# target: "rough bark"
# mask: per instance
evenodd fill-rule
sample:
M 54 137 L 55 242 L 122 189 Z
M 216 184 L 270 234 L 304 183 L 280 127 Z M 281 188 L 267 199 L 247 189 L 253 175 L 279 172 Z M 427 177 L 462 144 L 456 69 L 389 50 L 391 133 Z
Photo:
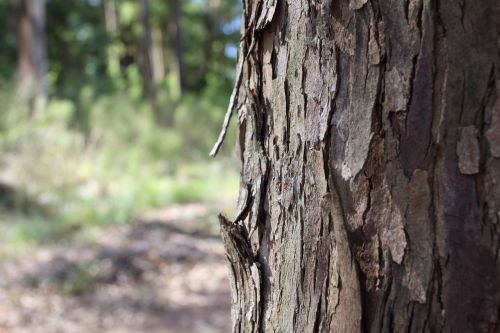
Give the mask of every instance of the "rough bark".
M 17 0 L 17 30 L 18 52 L 18 91 L 22 102 L 30 102 L 39 97 L 45 98 L 48 92 L 47 81 L 46 79 L 48 67 L 46 44 L 46 27 L 45 0 Z
M 238 215 L 230 222 L 222 218 L 222 232 L 231 269 L 234 332 L 499 332 L 500 123 L 498 37 L 498 6 L 494 0 L 286 0 L 244 0 L 244 24 L 240 59 L 241 69 L 232 101 L 238 113 L 238 149 L 242 164 Z

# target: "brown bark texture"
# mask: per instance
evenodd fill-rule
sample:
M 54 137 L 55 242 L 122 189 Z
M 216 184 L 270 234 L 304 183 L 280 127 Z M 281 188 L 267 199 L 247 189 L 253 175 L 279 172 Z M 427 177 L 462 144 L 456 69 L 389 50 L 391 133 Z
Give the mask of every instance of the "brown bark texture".
M 231 222 L 221 216 L 222 233 L 229 263 L 232 289 L 234 332 L 500 332 L 499 316 L 500 140 L 499 62 L 498 53 L 498 2 L 489 0 L 245 0 L 238 81 L 231 101 L 238 115 L 238 153 L 242 162 L 241 184 L 237 215 Z

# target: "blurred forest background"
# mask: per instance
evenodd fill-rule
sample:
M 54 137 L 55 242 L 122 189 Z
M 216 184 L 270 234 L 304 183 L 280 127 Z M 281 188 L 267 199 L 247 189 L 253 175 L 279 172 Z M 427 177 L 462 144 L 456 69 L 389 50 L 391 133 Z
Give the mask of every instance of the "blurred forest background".
M 215 210 L 231 210 L 238 188 L 238 173 L 230 138 L 216 160 L 208 159 L 208 152 L 217 138 L 234 80 L 239 35 L 241 3 L 233 0 L 0 0 L 0 261 L 17 263 L 10 273 L 18 279 L 21 258 L 30 258 L 30 274 L 42 279 L 44 274 L 31 271 L 39 263 L 55 262 L 55 252 L 43 260 L 38 258 L 41 249 L 63 249 L 67 270 L 49 287 L 71 296 L 85 294 L 93 285 L 100 273 L 93 273 L 91 261 L 68 260 L 69 247 L 113 238 L 102 231 L 113 227 L 112 235 L 131 234 L 129 228 L 136 227 L 142 216 L 151 216 L 148 221 L 161 219 L 165 214 L 179 221 L 189 214 L 188 221 L 200 222 L 211 237 L 215 224 Z M 0 305 L 0 329 L 14 325 Z M 0 288 L 7 289 L 8 268 L 0 266 Z M 199 225 L 187 233 L 200 234 Z M 57 269 L 49 265 L 49 276 Z M 120 240 L 118 248 L 130 241 Z M 86 257 L 79 249 L 77 257 Z M 60 330 L 70 332 L 69 327 Z
M 207 156 L 220 128 L 234 79 L 235 62 L 239 33 L 239 2 L 234 0 L 39 0 L 0 0 L 0 33 L 2 37 L 0 57 L 0 173 L 1 209 L 0 256 L 16 253 L 32 241 L 53 241 L 53 237 L 64 236 L 92 225 L 127 222 L 136 214 L 147 208 L 182 202 L 223 199 L 228 189 L 234 195 L 237 182 L 229 164 L 231 145 L 227 145 L 225 154 L 214 163 Z

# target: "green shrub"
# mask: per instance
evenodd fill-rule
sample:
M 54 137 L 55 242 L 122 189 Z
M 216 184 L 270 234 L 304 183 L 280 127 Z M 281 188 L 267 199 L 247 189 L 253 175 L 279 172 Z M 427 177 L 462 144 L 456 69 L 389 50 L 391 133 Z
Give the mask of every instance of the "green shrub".
M 18 250 L 37 244 L 69 238 L 86 233 L 89 228 L 114 223 L 126 223 L 143 210 L 175 203 L 202 201 L 213 202 L 235 197 L 237 190 L 238 176 L 230 152 L 233 139 L 229 138 L 218 160 L 208 160 L 207 154 L 217 136 L 225 109 L 206 98 L 197 98 L 188 95 L 174 101 L 171 96 L 164 97 L 162 111 L 171 113 L 171 124 L 166 127 L 160 125 L 147 104 L 138 100 L 134 94 L 122 93 L 99 96 L 90 87 L 81 91 L 78 101 L 51 98 L 47 103 L 44 111 L 33 115 L 28 108 L 14 105 L 12 96 L 8 90 L 0 94 L 0 103 L 7 105 L 0 120 L 0 182 L 16 190 L 15 208 L 6 204 L 6 198 L 0 198 L 0 244 L 10 244 Z M 0 255 L 9 252 L 2 245 Z

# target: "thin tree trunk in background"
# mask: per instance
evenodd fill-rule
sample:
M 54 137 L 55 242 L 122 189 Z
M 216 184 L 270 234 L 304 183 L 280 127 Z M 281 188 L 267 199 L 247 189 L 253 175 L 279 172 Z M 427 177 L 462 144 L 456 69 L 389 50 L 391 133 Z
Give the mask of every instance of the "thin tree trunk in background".
M 142 32 L 140 56 L 141 69 L 143 82 L 143 91 L 145 96 L 149 102 L 156 115 L 159 116 L 159 110 L 156 99 L 156 91 L 154 81 L 152 50 L 152 38 L 150 22 L 150 17 L 149 0 L 141 0 L 141 14 Z
M 184 69 L 184 55 L 182 37 L 181 17 L 182 15 L 181 0 L 173 0 L 173 17 L 175 36 L 175 49 L 177 64 L 177 70 L 179 86 L 179 91 L 181 94 L 185 86 Z
M 153 28 L 152 35 L 152 39 L 153 45 L 152 52 L 153 78 L 155 82 L 162 81 L 165 77 L 165 66 L 164 62 L 163 41 L 163 34 L 161 29 L 157 28 Z
M 214 12 L 213 3 L 212 6 L 208 0 L 205 5 L 206 15 L 204 19 L 204 28 L 206 31 L 206 37 L 202 47 L 204 57 L 207 61 L 203 62 L 200 67 L 201 77 L 206 77 L 206 73 L 208 73 L 210 66 L 210 60 L 214 57 L 213 46 L 217 38 L 217 18 Z
M 239 210 L 234 222 L 221 218 L 222 232 L 231 269 L 234 332 L 499 332 L 500 139 L 499 64 L 497 45 L 498 4 L 493 0 L 412 0 L 404 2 L 395 0 L 282 0 L 244 1 L 244 33 L 241 52 L 244 57 L 238 109 L 239 147 L 242 169 Z
M 118 25 L 117 12 L 115 0 L 105 0 L 103 4 L 104 6 L 106 30 L 108 38 L 108 70 L 109 74 L 113 77 L 119 75 L 120 71 L 120 65 L 119 52 L 117 44 L 118 32 Z
M 18 89 L 20 97 L 23 102 L 32 102 L 39 97 L 45 99 L 48 92 L 47 77 L 48 66 L 46 44 L 46 30 L 45 0 L 19 0 L 17 6 L 18 24 L 17 22 L 18 52 Z

